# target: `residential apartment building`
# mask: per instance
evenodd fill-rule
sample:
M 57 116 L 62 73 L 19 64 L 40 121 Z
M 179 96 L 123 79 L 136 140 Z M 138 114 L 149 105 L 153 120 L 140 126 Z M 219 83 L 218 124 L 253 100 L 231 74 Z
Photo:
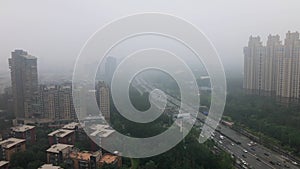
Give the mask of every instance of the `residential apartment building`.
M 249 39 L 248 46 L 244 48 L 244 58 L 245 62 L 244 67 L 244 88 L 251 90 L 255 90 L 259 92 L 263 90 L 264 84 L 263 77 L 264 79 L 264 63 L 266 55 L 266 49 L 263 45 L 260 39 L 260 37 L 252 37 L 252 35 Z
M 38 92 L 38 83 L 37 62 L 37 58 L 28 54 L 26 51 L 20 50 L 16 50 L 11 53 L 11 58 L 9 58 L 9 67 L 11 71 L 11 79 L 14 109 L 14 113 L 16 118 L 29 118 L 33 116 L 39 112 L 37 104 Z
M 96 97 L 99 108 L 106 121 L 109 122 L 110 120 L 110 90 L 108 86 L 105 82 L 101 81 L 96 85 Z
M 107 164 L 114 167 L 115 168 L 120 168 L 122 165 L 122 158 L 120 156 L 112 154 L 104 154 L 99 162 L 99 164 L 98 164 L 100 168 L 104 166 L 106 164 Z
M 76 119 L 76 115 L 73 103 L 72 94 L 72 88 L 71 84 L 64 84 L 60 85 L 41 85 L 40 88 L 40 103 L 41 101 L 40 107 L 42 114 L 43 112 L 43 117 L 46 118 L 56 120 L 71 120 Z
M 75 149 L 73 149 L 73 150 L 69 155 L 69 157 L 68 164 L 73 167 L 71 168 L 78 169 L 97 169 L 98 163 L 100 160 L 102 155 L 101 151 L 92 152 L 84 151 L 79 151 Z
M 74 145 L 62 144 L 54 144 L 46 151 L 47 155 L 47 163 L 52 164 L 57 166 L 63 163 L 68 157 L 70 153 L 73 146 Z
M 25 139 L 26 141 L 26 143 L 30 143 L 32 144 L 36 142 L 36 128 L 35 126 L 27 125 L 19 125 L 21 126 L 16 126 L 11 128 L 11 133 L 13 137 L 21 139 Z
M 22 139 L 12 138 L 10 138 L 6 140 L 0 142 L 0 160 L 10 161 L 13 154 L 17 152 L 21 152 L 26 150 L 26 140 Z
M 75 143 L 75 131 L 73 130 L 58 129 L 58 130 L 52 132 L 48 134 L 48 136 L 49 144 L 51 145 L 60 143 L 61 144 L 65 144 L 74 145 Z
M 279 60 L 278 65 L 278 79 L 277 83 L 278 87 L 277 88 L 276 95 L 284 97 L 289 98 L 299 99 L 300 95 L 299 90 L 300 90 L 299 86 L 300 75 L 299 77 L 300 65 L 300 61 L 299 63 L 300 55 L 300 44 L 299 35 L 298 31 L 293 33 L 289 32 L 286 34 L 286 38 L 284 42 L 283 55 Z
M 116 68 L 117 68 L 117 61 L 115 57 L 112 57 L 110 56 L 106 58 L 105 67 L 105 81 L 110 87 L 110 84 L 112 80 L 112 78 Z
M 252 37 L 252 35 L 249 39 L 248 46 L 244 48 L 244 82 L 243 87 L 252 93 L 264 95 L 275 95 L 279 97 L 293 99 L 300 99 L 300 41 L 298 32 L 288 32 L 283 44 L 281 41 L 279 35 L 274 35 L 276 36 L 269 35 L 267 42 L 265 47 L 259 37 Z

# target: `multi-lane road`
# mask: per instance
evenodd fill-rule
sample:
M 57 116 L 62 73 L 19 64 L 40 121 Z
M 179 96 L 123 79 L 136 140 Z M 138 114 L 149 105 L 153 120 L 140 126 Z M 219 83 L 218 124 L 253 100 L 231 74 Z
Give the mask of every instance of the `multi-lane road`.
M 227 152 L 231 154 L 236 161 L 236 166 L 240 168 L 271 169 L 281 169 L 288 168 L 295 169 L 299 168 L 298 164 L 297 164 L 291 160 L 284 156 L 272 151 L 269 149 L 259 144 L 255 143 L 249 138 L 246 137 L 226 126 L 220 123 L 218 128 L 211 137 L 217 144 L 220 148 Z M 142 79 L 138 79 L 134 85 L 134 86 L 140 93 L 145 91 L 150 92 L 156 88 L 151 84 Z M 168 101 L 174 105 L 178 107 L 180 106 L 180 99 L 170 95 L 171 94 L 166 93 Z M 202 123 L 206 120 L 206 116 L 202 114 L 195 115 L 195 111 L 191 110 L 192 111 L 191 116 L 201 123 Z
M 214 139 L 217 144 L 223 149 L 231 154 L 233 154 L 236 160 L 236 162 L 242 166 L 249 168 L 263 169 L 272 168 L 272 169 L 293 168 L 297 169 L 298 167 L 285 157 L 268 149 L 261 145 L 255 143 L 248 138 L 230 129 L 223 125 L 219 131 L 220 132 L 216 132 Z M 241 144 L 235 144 L 239 142 Z

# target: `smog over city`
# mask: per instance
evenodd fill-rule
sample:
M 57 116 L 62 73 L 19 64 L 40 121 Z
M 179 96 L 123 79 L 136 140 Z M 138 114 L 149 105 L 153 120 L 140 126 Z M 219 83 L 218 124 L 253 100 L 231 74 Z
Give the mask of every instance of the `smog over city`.
M 300 0 L 211 0 L 187 0 L 117 1 L 91 0 L 87 1 L 69 0 L 0 0 L 0 169 L 171 169 L 231 169 L 235 168 L 276 169 L 289 168 L 296 169 L 300 166 Z

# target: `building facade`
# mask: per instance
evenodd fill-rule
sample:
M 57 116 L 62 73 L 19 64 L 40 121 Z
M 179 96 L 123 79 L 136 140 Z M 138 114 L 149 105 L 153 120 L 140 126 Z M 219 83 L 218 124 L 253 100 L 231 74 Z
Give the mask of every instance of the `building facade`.
M 251 90 L 254 90 L 259 92 L 262 91 L 264 85 L 263 76 L 264 78 L 263 72 L 264 74 L 264 61 L 266 57 L 266 49 L 262 44 L 260 37 L 252 37 L 252 35 L 249 39 L 248 46 L 244 48 L 244 58 L 245 62 L 244 67 L 244 88 Z
M 110 86 L 111 81 L 115 70 L 117 66 L 117 62 L 116 58 L 110 56 L 106 58 L 105 67 L 105 82 Z
M 52 164 L 57 166 L 63 163 L 68 157 L 70 153 L 73 146 L 72 145 L 62 144 L 54 144 L 46 151 L 47 155 L 47 163 Z
M 11 128 L 12 136 L 16 138 L 23 139 L 27 140 L 26 141 L 26 143 L 29 143 L 34 144 L 36 141 L 36 128 L 35 126 L 27 125 L 22 125 L 20 126 L 16 126 Z
M 14 106 L 14 113 L 16 118 L 28 118 L 34 116 L 35 113 L 38 113 L 37 99 L 38 97 L 38 83 L 37 62 L 37 58 L 28 54 L 26 51 L 20 50 L 16 50 L 11 53 L 11 58 L 9 58 L 9 67 L 11 71 L 11 76 L 12 90 Z
M 288 32 L 283 44 L 281 41 L 279 35 L 274 36 L 270 35 L 269 34 L 267 42 L 265 46 L 261 43 L 260 37 L 250 37 L 249 39 L 248 46 L 244 48 L 244 79 L 243 88 L 246 89 L 252 93 L 263 95 L 273 95 L 284 98 L 293 99 L 300 99 L 300 41 L 298 32 Z
M 48 134 L 48 136 L 49 144 L 51 145 L 60 143 L 61 144 L 65 144 L 74 145 L 75 143 L 75 131 L 73 130 L 58 129 L 58 130 L 52 132 Z
M 24 139 L 10 138 L 6 140 L 0 142 L 0 160 L 10 161 L 13 154 L 17 152 L 21 152 L 26 150 L 26 141 Z
M 46 118 L 54 120 L 72 120 L 76 119 L 76 114 L 73 102 L 72 95 L 72 89 L 71 84 L 63 84 L 61 85 L 40 85 L 40 100 L 41 104 L 40 105 L 40 109 L 42 113 L 44 118 Z
M 75 149 L 73 149 L 69 155 L 69 159 L 67 160 L 70 167 L 70 168 L 79 169 L 97 169 L 98 167 L 97 163 L 101 158 L 102 154 L 101 151 L 92 152 L 84 151 L 79 151 Z
M 110 120 L 110 90 L 108 86 L 105 82 L 101 81 L 96 85 L 96 97 L 99 108 L 106 121 L 109 122 Z

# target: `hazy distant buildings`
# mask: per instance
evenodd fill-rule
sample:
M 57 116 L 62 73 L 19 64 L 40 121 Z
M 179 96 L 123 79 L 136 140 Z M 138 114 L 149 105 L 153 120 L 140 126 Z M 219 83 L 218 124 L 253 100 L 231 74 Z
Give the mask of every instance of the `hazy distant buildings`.
M 253 93 L 261 94 L 266 95 L 275 95 L 279 97 L 296 99 L 300 99 L 300 44 L 299 33 L 297 32 L 292 33 L 288 32 L 285 40 L 283 45 L 281 41 L 279 35 L 273 36 L 269 35 L 266 46 L 263 45 L 259 37 L 250 37 L 248 44 L 248 46 L 244 48 L 244 82 L 243 87 Z
M 27 118 L 31 117 L 38 112 L 37 107 L 38 82 L 37 65 L 37 58 L 28 54 L 26 51 L 20 50 L 16 50 L 11 53 L 11 58 L 9 58 L 9 65 L 11 72 L 11 76 L 12 90 L 14 105 L 14 113 L 17 118 Z
M 116 70 L 117 65 L 117 61 L 116 58 L 112 57 L 107 57 L 105 64 L 105 82 L 110 86 L 111 81 L 115 70 Z
M 108 85 L 105 84 L 105 82 L 101 81 L 96 85 L 96 97 L 99 108 L 106 121 L 110 122 L 110 92 L 109 94 L 110 89 L 109 89 Z
M 300 96 L 299 90 L 300 88 L 300 61 L 300 44 L 299 35 L 298 31 L 293 33 L 289 32 L 286 35 L 286 40 L 285 38 L 283 53 L 284 54 L 280 59 L 279 57 L 278 68 L 278 78 L 277 85 L 278 85 L 276 94 L 279 96 L 298 99 Z
M 40 108 L 44 118 L 46 118 L 56 120 L 71 120 L 76 118 L 76 115 L 73 103 L 72 94 L 72 89 L 71 84 L 64 84 L 60 85 L 41 85 L 40 88 Z
M 245 59 L 244 68 L 244 88 L 252 90 L 256 90 L 261 91 L 263 87 L 263 74 L 264 70 L 263 67 L 264 63 L 264 59 L 266 55 L 266 49 L 262 44 L 260 37 L 253 37 L 251 36 L 248 43 L 248 47 L 244 47 L 244 61 Z
M 12 88 L 10 87 L 8 87 L 4 89 L 4 91 L 3 98 L 4 96 L 3 104 L 5 105 L 4 108 L 5 109 L 6 109 L 9 114 L 10 115 L 14 113 L 14 103 L 13 99 Z

